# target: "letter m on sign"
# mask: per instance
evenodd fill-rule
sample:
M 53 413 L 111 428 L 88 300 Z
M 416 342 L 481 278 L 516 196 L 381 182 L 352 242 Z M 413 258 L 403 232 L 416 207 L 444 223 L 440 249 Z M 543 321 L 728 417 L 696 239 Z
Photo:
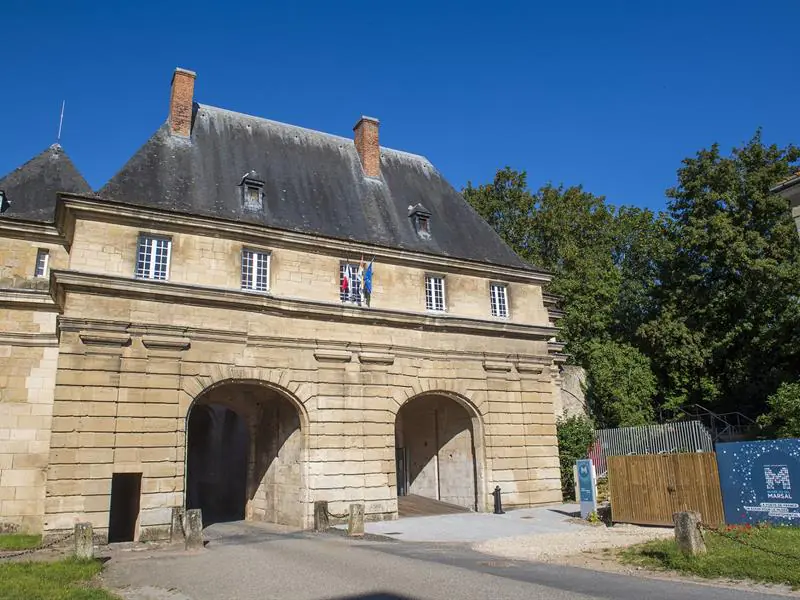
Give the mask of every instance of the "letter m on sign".
M 791 491 L 791 485 L 788 467 L 784 465 L 773 465 L 769 466 L 765 466 L 764 471 L 767 490 L 774 490 L 779 485 L 784 491 Z

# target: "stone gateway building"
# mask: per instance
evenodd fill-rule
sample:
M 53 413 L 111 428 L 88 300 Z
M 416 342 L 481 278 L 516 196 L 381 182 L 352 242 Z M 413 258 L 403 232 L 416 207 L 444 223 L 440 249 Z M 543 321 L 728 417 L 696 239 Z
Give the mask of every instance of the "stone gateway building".
M 352 140 L 194 103 L 195 73 L 178 68 L 173 75 L 168 119 L 105 186 L 94 193 L 60 146 L 54 145 L 0 180 L 0 529 L 52 533 L 86 520 L 111 541 L 168 537 L 173 507 L 203 508 L 205 521 L 241 518 L 310 527 L 314 500 L 329 500 L 332 512 L 344 512 L 350 502 L 364 503 L 367 519 L 396 519 L 399 500 L 409 493 L 483 512 L 491 506 L 491 490 L 500 485 L 507 508 L 561 500 L 553 402 L 562 348 L 554 339 L 555 300 L 542 292 L 550 277 L 517 257 L 425 158 L 379 146 L 377 119 L 361 117 Z

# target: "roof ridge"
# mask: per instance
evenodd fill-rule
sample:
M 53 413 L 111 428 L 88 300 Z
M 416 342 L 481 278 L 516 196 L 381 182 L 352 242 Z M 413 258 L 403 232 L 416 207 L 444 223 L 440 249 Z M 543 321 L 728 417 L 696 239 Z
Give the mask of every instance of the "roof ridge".
M 205 109 L 210 109 L 213 111 L 225 113 L 238 117 L 243 117 L 267 124 L 280 126 L 288 129 L 297 130 L 309 134 L 323 137 L 354 145 L 354 139 L 322 131 L 254 115 L 198 102 L 198 108 Z M 380 146 L 381 150 L 404 157 L 417 159 L 423 161 L 432 167 L 432 164 L 428 158 L 423 155 L 384 146 Z
M 49 152 L 57 154 L 63 154 L 66 158 L 72 162 L 66 152 L 60 144 L 52 144 L 40 152 L 34 155 L 21 165 L 13 169 L 0 177 L 0 182 L 5 180 L 15 173 L 23 170 L 33 162 Z

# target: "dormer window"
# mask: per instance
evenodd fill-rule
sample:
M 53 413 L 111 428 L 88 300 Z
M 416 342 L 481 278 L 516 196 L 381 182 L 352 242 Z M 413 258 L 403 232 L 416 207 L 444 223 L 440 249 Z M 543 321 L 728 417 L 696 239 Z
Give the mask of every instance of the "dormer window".
M 250 171 L 244 175 L 240 183 L 242 198 L 242 204 L 245 210 L 250 211 L 261 211 L 263 207 L 263 191 L 264 183 L 255 171 Z
M 418 236 L 424 239 L 429 239 L 431 235 L 430 222 L 431 213 L 421 204 L 418 204 L 414 206 L 409 206 L 409 218 L 410 218 Z
M 10 206 L 10 202 L 7 197 L 4 191 L 0 190 L 0 213 L 4 213 Z

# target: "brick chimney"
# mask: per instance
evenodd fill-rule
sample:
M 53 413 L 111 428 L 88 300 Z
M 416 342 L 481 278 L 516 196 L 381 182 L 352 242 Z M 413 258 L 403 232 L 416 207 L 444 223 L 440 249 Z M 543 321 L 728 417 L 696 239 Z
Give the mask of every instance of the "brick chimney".
M 176 68 L 172 78 L 169 117 L 170 130 L 172 134 L 185 137 L 189 137 L 191 133 L 191 129 L 193 108 L 193 95 L 196 73 L 182 68 Z
M 353 129 L 355 133 L 354 138 L 355 146 L 360 157 L 365 177 L 380 178 L 380 172 L 379 120 L 371 117 L 362 116 Z

